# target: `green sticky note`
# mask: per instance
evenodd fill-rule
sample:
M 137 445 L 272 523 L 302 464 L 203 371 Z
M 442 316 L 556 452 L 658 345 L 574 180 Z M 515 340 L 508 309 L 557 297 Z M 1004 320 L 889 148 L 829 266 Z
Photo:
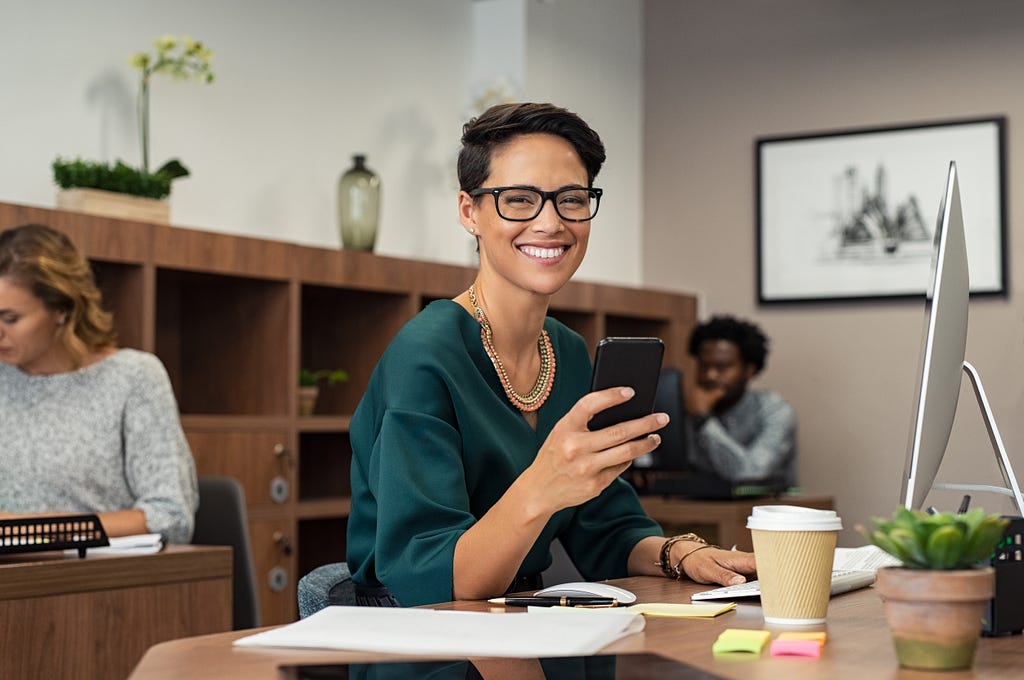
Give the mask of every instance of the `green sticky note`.
M 770 637 L 770 632 L 765 630 L 741 629 L 726 629 L 719 636 L 712 648 L 713 654 L 740 652 L 759 654 Z

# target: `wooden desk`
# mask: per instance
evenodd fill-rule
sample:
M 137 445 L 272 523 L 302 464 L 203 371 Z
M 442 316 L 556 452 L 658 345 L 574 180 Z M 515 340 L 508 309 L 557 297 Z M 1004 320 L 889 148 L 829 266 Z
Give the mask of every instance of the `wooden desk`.
M 835 509 L 833 496 L 819 495 L 808 495 L 730 500 L 699 500 L 665 496 L 641 496 L 641 502 L 647 514 L 661 525 L 667 536 L 695 531 L 712 543 L 728 548 L 734 545 L 740 550 L 753 551 L 750 532 L 746 528 L 747 519 L 754 506 L 785 504 L 821 509 Z
M 712 643 L 725 628 L 767 628 L 776 633 L 786 628 L 764 626 L 759 604 L 745 604 L 712 620 L 690 619 L 648 618 L 644 632 L 619 640 L 602 651 L 618 653 L 650 652 L 673 658 L 717 676 L 747 680 L 807 679 L 854 680 L 881 678 L 897 680 L 936 678 L 943 680 L 984 680 L 1016 676 L 1024 662 L 1024 646 L 1020 637 L 980 638 L 974 667 L 970 671 L 929 673 L 899 669 L 878 595 L 870 588 L 834 597 L 830 604 L 827 627 L 828 639 L 820 659 L 770 657 L 766 649 L 759 657 L 717 658 L 711 654 Z M 351 652 L 268 648 L 234 648 L 231 641 L 255 631 L 240 631 L 161 643 L 148 651 L 131 676 L 132 680 L 223 679 L 278 680 L 277 665 L 301 663 L 337 663 L 402 658 Z M 691 593 L 708 587 L 689 583 L 677 583 L 657 577 L 634 577 L 613 582 L 634 591 L 641 602 L 688 602 Z M 500 608 L 481 602 L 459 602 L 436 606 L 440 609 L 483 611 Z
M 50 552 L 0 556 L 0 628 L 2 639 L 0 658 L 0 678 L 125 678 L 148 648 L 159 642 L 182 637 L 231 630 L 231 549 L 226 547 L 170 546 L 154 555 L 112 556 L 90 555 L 83 559 Z

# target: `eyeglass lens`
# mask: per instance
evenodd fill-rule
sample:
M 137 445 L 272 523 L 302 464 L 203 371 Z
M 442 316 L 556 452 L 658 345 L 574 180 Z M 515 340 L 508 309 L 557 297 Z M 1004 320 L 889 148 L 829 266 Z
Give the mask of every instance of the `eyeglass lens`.
M 525 188 L 513 188 L 500 191 L 497 195 L 497 209 L 501 217 L 512 220 L 529 220 L 538 216 L 543 208 L 544 196 L 537 191 Z M 592 191 L 582 189 L 565 189 L 557 192 L 552 199 L 558 214 L 565 219 L 578 221 L 590 219 L 598 208 L 598 199 Z

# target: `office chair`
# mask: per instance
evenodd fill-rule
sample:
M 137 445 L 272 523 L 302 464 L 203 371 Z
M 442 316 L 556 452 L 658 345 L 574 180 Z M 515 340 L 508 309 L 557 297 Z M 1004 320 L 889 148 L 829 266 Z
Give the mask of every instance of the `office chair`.
M 192 543 L 196 545 L 227 545 L 233 548 L 233 573 L 232 584 L 233 596 L 232 623 L 234 631 L 260 626 L 259 604 L 247 524 L 247 515 L 244 492 L 240 482 L 235 477 L 219 476 L 198 476 L 199 501 Z
M 345 605 L 352 606 L 356 605 L 354 585 L 346 562 L 338 562 L 322 565 L 300 578 L 297 587 L 297 595 L 300 620 L 328 606 L 335 605 Z
M 303 619 L 330 605 L 340 605 L 355 606 L 355 591 L 350 572 L 346 562 L 336 562 L 320 566 L 300 578 L 297 587 L 299 618 Z M 545 586 L 583 580 L 557 538 L 552 544 L 553 564 L 542 575 Z

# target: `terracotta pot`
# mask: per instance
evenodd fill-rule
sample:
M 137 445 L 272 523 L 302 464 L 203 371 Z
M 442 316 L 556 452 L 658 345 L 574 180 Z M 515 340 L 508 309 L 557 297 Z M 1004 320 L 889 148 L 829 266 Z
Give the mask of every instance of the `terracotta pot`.
M 919 570 L 896 567 L 878 569 L 875 589 L 883 598 L 887 619 L 900 665 L 909 668 L 944 670 L 968 668 L 972 665 L 976 644 L 981 632 L 986 606 L 994 594 L 994 571 L 991 567 L 963 570 Z
M 319 392 L 319 387 L 315 386 L 305 387 L 307 386 L 298 387 L 299 411 L 299 416 L 310 416 L 314 412 Z

